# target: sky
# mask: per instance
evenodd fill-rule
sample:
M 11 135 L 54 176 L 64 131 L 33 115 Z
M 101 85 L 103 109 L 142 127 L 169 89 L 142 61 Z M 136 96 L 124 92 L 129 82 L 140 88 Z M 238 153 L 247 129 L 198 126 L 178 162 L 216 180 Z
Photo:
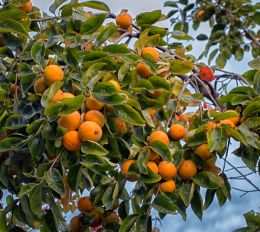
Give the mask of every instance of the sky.
M 217 200 L 214 200 L 213 204 L 209 208 L 204 214 L 202 222 L 194 215 L 191 209 L 188 210 L 188 217 L 186 222 L 183 221 L 180 215 L 175 216 L 169 215 L 164 218 L 162 226 L 159 228 L 164 232 L 202 232 L 202 231 L 206 232 L 210 231 L 215 232 L 230 232 L 239 227 L 245 226 L 245 222 L 243 216 L 243 214 L 250 210 L 259 210 L 260 204 L 260 200 L 259 193 L 251 193 L 243 197 L 240 197 L 241 193 L 232 189 L 232 202 L 227 202 L 221 209 L 218 205 Z M 160 0 L 105 0 L 104 2 L 108 4 L 113 13 L 118 14 L 123 9 L 128 9 L 130 14 L 134 16 L 139 13 L 158 9 L 162 9 L 164 13 L 167 13 L 170 9 L 162 8 L 164 1 Z M 232 71 L 241 74 L 249 69 L 247 63 L 250 60 L 250 56 L 246 55 L 243 62 L 238 62 L 234 60 L 230 60 L 224 70 Z M 53 1 L 51 0 L 33 0 L 34 5 L 38 6 L 43 11 L 48 12 L 48 8 Z M 233 186 L 246 189 L 250 189 L 247 183 L 242 180 L 237 181 L 231 180 Z M 193 45 L 193 54 L 200 55 L 201 48 L 204 44 L 196 41 Z M 237 166 L 243 165 L 240 160 L 230 153 L 228 156 L 230 162 Z M 258 187 L 260 184 L 260 180 L 259 176 L 252 176 L 251 178 Z M 238 174 L 234 172 L 228 172 L 229 176 L 237 176 Z M 203 31 L 208 29 L 207 25 L 203 25 L 201 29 Z M 196 34 L 202 33 L 201 32 L 192 32 L 191 36 L 196 37 Z M 164 24 L 165 27 L 170 27 L 170 24 Z M 223 164 L 220 161 L 219 165 L 221 168 Z M 246 174 L 251 171 L 245 169 Z M 231 149 L 235 147 L 238 144 L 234 144 Z

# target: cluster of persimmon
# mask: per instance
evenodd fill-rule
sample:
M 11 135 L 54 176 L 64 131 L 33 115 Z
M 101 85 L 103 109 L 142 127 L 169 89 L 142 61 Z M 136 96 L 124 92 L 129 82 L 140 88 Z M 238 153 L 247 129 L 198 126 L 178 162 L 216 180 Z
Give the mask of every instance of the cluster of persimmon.
M 216 161 L 216 155 L 209 150 L 209 146 L 206 142 L 205 144 L 201 144 L 195 147 L 191 147 L 193 153 L 199 156 L 206 161 L 204 167 L 199 167 L 190 159 L 184 160 L 176 167 L 174 163 L 162 159 L 159 154 L 158 154 L 150 148 L 150 157 L 147 163 L 147 168 L 154 173 L 161 175 L 161 181 L 155 184 L 155 188 L 162 192 L 175 192 L 175 181 L 178 176 L 181 180 L 185 181 L 189 181 L 193 177 L 201 170 L 210 171 L 216 174 L 219 174 L 221 170 L 215 165 Z M 187 126 L 190 120 L 186 114 L 175 115 L 175 121 L 182 121 L 179 123 L 175 123 L 170 126 L 167 133 L 161 130 L 156 130 L 151 133 L 147 140 L 147 145 L 152 145 L 153 142 L 158 141 L 162 142 L 169 148 L 171 138 L 174 141 L 179 141 L 183 139 L 189 147 L 189 140 L 187 134 L 189 128 L 183 126 L 183 121 Z M 240 119 L 239 113 L 234 110 L 228 110 L 227 112 L 233 113 L 237 115 L 237 116 L 215 122 L 211 121 L 207 121 L 207 130 L 205 130 L 205 134 L 209 128 L 213 128 L 220 127 L 225 124 L 230 126 L 231 128 L 236 129 Z M 135 181 L 139 178 L 135 172 L 131 172 L 131 166 L 136 164 L 137 160 L 132 159 L 124 161 L 121 167 L 121 173 L 127 180 L 131 181 Z M 150 110 L 150 114 L 154 119 L 155 110 Z M 231 135 L 228 130 L 226 132 L 228 137 L 232 136 Z
M 68 129 L 64 135 L 63 140 L 63 144 L 65 148 L 69 151 L 80 151 L 83 141 L 89 141 L 98 142 L 102 137 L 103 133 L 102 129 L 106 123 L 106 119 L 103 113 L 103 109 L 105 108 L 109 109 L 110 105 L 106 105 L 106 104 L 98 100 L 93 96 L 90 95 L 86 98 L 85 103 L 85 108 L 84 112 L 76 111 L 69 114 L 63 115 L 59 117 L 58 121 L 58 125 L 62 127 Z M 44 69 L 43 73 L 43 77 L 39 77 L 35 82 L 34 89 L 37 94 L 43 94 L 47 88 L 57 81 L 63 81 L 64 77 L 64 73 L 61 67 L 57 65 L 51 64 Z M 64 99 L 73 98 L 76 96 L 70 92 L 63 92 L 62 90 L 58 90 L 48 105 L 56 103 Z M 128 130 L 126 122 L 122 118 L 114 117 L 113 120 L 116 129 L 119 134 L 125 134 Z M 111 79 L 107 81 L 114 86 L 117 91 L 121 90 L 120 84 L 115 80 Z M 75 91 L 72 87 L 72 92 L 76 92 Z
M 163 160 L 160 155 L 151 149 L 150 152 L 150 157 L 147 163 L 147 168 L 154 173 L 160 175 L 161 179 L 160 183 L 156 183 L 156 189 L 161 192 L 174 192 L 176 187 L 175 180 L 177 173 L 180 178 L 184 180 L 188 180 L 197 174 L 197 168 L 195 164 L 194 164 L 192 160 L 184 160 L 177 169 L 174 162 Z M 151 133 L 146 142 L 150 145 L 157 141 L 159 141 L 169 147 L 170 143 L 170 139 L 175 140 L 173 141 L 178 141 L 185 138 L 186 134 L 186 130 L 184 126 L 178 123 L 176 124 L 172 124 L 169 129 L 168 134 L 161 130 L 156 130 Z M 121 171 L 122 175 L 126 177 L 130 181 L 137 181 L 137 175 L 129 172 L 129 168 L 136 163 L 136 160 L 132 160 L 127 160 L 123 163 L 121 167 Z
M 104 226 L 108 224 L 112 224 L 114 223 L 118 224 L 120 221 L 120 219 L 115 210 L 118 208 L 118 204 L 113 205 L 112 209 L 104 211 L 103 209 L 99 208 L 95 208 L 95 207 L 90 197 L 86 196 L 87 197 L 81 197 L 78 201 L 77 206 L 78 210 L 82 213 L 71 218 L 70 223 L 70 230 L 73 232 L 81 232 L 86 231 L 86 228 L 90 227 L 95 228 Z

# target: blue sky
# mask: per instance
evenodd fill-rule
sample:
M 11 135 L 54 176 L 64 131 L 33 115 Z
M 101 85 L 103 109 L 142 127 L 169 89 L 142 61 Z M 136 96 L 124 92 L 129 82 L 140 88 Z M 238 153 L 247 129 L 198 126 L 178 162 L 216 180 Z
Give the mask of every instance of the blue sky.
M 233 231 L 234 229 L 245 225 L 243 214 L 244 213 L 250 210 L 259 210 L 260 204 L 260 200 L 259 193 L 249 194 L 241 198 L 241 193 L 236 191 L 232 191 L 232 202 L 228 202 L 220 209 L 216 200 L 204 214 L 203 221 L 199 221 L 189 208 L 188 213 L 188 217 L 186 222 L 183 222 L 181 217 L 179 215 L 175 216 L 168 215 L 163 221 L 163 226 L 161 227 L 161 231 L 166 232 L 199 232 L 204 231 L 206 232 L 211 231 L 226 232 Z M 154 10 L 157 9 L 161 9 L 167 14 L 168 9 L 162 9 L 162 8 L 164 1 L 160 0 L 133 0 L 129 1 L 125 0 L 105 0 L 104 2 L 110 6 L 112 12 L 116 14 L 120 12 L 122 8 L 124 9 L 128 9 L 130 13 L 134 16 L 141 12 Z M 224 69 L 238 73 L 242 73 L 248 70 L 247 62 L 250 60 L 250 56 L 246 55 L 243 62 L 238 62 L 234 60 L 230 60 Z M 48 13 L 48 7 L 54 1 L 50 0 L 33 0 L 34 4 L 44 11 Z M 246 189 L 250 189 L 246 182 L 241 180 L 237 181 L 232 181 L 233 186 Z M 200 55 L 202 43 L 196 42 L 191 44 L 193 45 L 193 54 Z M 233 164 L 237 166 L 243 165 L 240 160 L 233 155 L 229 153 L 229 161 Z M 251 176 L 250 178 L 259 186 L 260 184 L 260 180 L 259 176 Z M 234 172 L 229 172 L 228 176 L 237 176 L 238 174 Z M 206 23 L 201 30 L 206 31 L 208 30 Z M 194 32 L 190 35 L 195 36 L 201 32 Z M 235 143 L 231 148 L 232 151 L 236 145 Z M 247 173 L 251 171 L 243 169 Z M 221 161 L 218 166 L 222 167 Z M 171 26 L 169 25 L 164 23 L 164 26 Z

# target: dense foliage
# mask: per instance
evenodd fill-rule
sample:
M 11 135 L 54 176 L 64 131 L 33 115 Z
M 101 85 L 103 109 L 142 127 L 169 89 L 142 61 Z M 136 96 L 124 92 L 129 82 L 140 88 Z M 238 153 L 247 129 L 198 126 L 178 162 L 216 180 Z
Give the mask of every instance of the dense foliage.
M 0 231 L 27 231 L 33 228 L 42 231 L 88 231 L 98 227 L 100 231 L 152 231 L 157 215 L 161 220 L 168 214 L 179 214 L 186 220 L 186 209 L 190 206 L 200 220 L 216 196 L 220 206 L 231 199 L 231 187 L 225 172 L 225 163 L 236 169 L 235 164 L 230 163 L 228 158 L 230 143 L 234 141 L 239 145 L 234 152 L 253 173 L 259 171 L 260 129 L 260 87 L 259 38 L 253 30 L 259 22 L 259 5 L 253 5 L 248 1 L 200 1 L 188 5 L 188 1 L 168 2 L 164 5 L 177 8 L 182 18 L 182 24 L 172 21 L 175 30 L 171 32 L 155 23 L 168 19 L 160 10 L 142 13 L 134 17 L 124 10 L 116 15 L 110 12 L 109 6 L 99 1 L 88 1 L 80 3 L 76 1 L 56 0 L 50 7 L 51 16 L 42 14 L 39 9 L 26 0 L 4 0 L 0 12 L 0 187 L 7 195 L 0 212 Z M 192 19 L 197 28 L 200 21 L 210 21 L 213 31 L 209 37 L 206 51 L 214 44 L 218 44 L 221 50 L 215 50 L 215 55 L 220 52 L 216 61 L 218 67 L 223 67 L 232 53 L 241 61 L 247 45 L 244 36 L 250 37 L 253 60 L 249 62 L 251 69 L 243 75 L 227 72 L 215 74 L 212 68 L 198 63 L 196 58 L 188 53 L 193 46 L 181 43 L 189 39 L 187 19 Z M 247 20 L 240 23 L 235 21 L 236 27 L 223 20 L 228 12 L 223 10 L 229 2 L 232 14 L 240 20 L 240 14 L 245 14 Z M 250 228 L 259 223 L 257 215 L 247 214 Z M 219 24 L 230 26 L 230 31 L 224 35 L 226 28 L 218 29 Z M 224 164 L 223 168 L 217 167 L 216 162 L 222 158 Z M 245 12 L 235 4 L 240 4 L 249 6 Z M 259 187 L 250 181 L 253 191 L 260 191 Z M 70 212 L 75 214 L 68 225 Z M 207 39 L 206 35 L 200 35 L 198 39 Z M 173 16 L 177 11 L 169 13 L 168 18 Z M 243 34 L 243 27 L 249 32 Z M 199 18 L 197 12 L 203 10 Z M 242 177 L 244 172 L 237 170 Z M 190 11 L 196 12 L 191 17 Z

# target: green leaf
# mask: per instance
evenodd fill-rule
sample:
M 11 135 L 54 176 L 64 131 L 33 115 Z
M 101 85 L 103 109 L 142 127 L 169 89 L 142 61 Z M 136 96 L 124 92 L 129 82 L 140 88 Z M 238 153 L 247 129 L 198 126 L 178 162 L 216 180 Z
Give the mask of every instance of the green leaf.
M 57 81 L 53 84 L 46 90 L 45 91 L 41 99 L 41 104 L 43 108 L 47 107 L 49 103 L 49 101 L 50 103 L 57 92 L 58 92 L 63 84 L 62 82 L 58 81 Z
M 197 35 L 196 39 L 200 41 L 208 40 L 208 36 L 204 34 L 200 34 L 198 35 Z
M 260 112 L 260 102 L 256 101 L 253 101 L 249 103 L 243 111 L 242 113 L 245 118 L 246 116 L 246 118 L 254 116 L 256 113 Z
M 108 6 L 108 5 L 103 2 L 99 1 L 86 1 L 88 2 L 76 3 L 71 4 L 69 5 L 73 8 L 80 7 L 88 7 L 94 9 L 100 10 L 103 11 L 110 12 L 110 10 Z
M 97 83 L 93 89 L 93 93 L 95 97 L 101 96 L 105 96 L 104 97 L 113 95 L 117 92 L 116 88 L 112 83 L 108 82 L 99 82 L 101 83 Z
M 125 218 L 124 219 L 120 227 L 119 232 L 126 232 L 131 231 L 131 230 L 137 219 L 139 215 L 137 214 L 134 214 L 130 215 Z
M 81 108 L 82 105 L 85 99 L 86 98 L 82 95 L 79 95 L 73 98 L 63 99 L 60 101 L 50 105 L 45 108 L 44 114 L 50 118 L 51 120 L 55 119 L 59 116 L 69 114 Z
M 170 86 L 168 82 L 163 78 L 159 76 L 153 76 L 149 78 L 148 79 L 152 84 L 154 88 L 154 89 L 158 89 L 160 88 L 168 90 L 170 90 Z
M 128 105 L 124 104 L 125 105 L 118 105 L 114 106 L 115 114 L 116 112 L 117 116 L 121 118 L 127 122 L 133 125 L 139 126 L 143 126 L 145 123 L 145 122 L 138 112 L 132 107 Z
M 216 60 L 216 64 L 217 68 L 221 69 L 225 67 L 227 60 L 227 58 L 225 54 L 223 53 L 225 52 L 221 52 L 217 57 Z
M 204 203 L 203 210 L 206 210 L 211 204 L 213 202 L 216 191 L 215 189 L 207 189 L 205 197 L 205 201 Z
M 107 16 L 107 14 L 101 14 L 97 15 L 93 15 L 86 20 L 86 21 L 81 24 L 80 31 L 81 34 L 91 34 L 98 30 L 101 27 Z
M 254 92 L 256 95 L 260 95 L 260 71 L 257 71 L 254 77 L 254 81 L 253 88 Z
M 200 186 L 205 188 L 212 189 L 216 189 L 223 186 L 224 185 L 224 181 L 223 178 L 222 178 L 216 174 L 212 172 L 207 171 L 203 171 L 199 173 L 198 174 L 196 177 L 192 178 L 195 183 Z
M 172 37 L 178 40 L 192 40 L 193 38 L 182 31 L 181 31 L 176 30 L 172 32 Z
M 99 60 L 99 59 L 107 57 L 109 54 L 107 52 L 99 51 L 94 51 L 86 52 L 86 51 L 81 55 L 84 56 L 84 61 L 92 61 Z
M 176 214 L 176 210 L 177 210 L 175 203 L 171 197 L 170 196 L 170 195 L 164 193 L 160 193 L 159 195 L 155 197 L 154 201 L 152 203 L 152 207 L 158 211 L 158 212 L 168 214 Z
M 217 49 L 213 50 L 210 54 L 208 60 L 209 65 L 219 51 L 219 49 Z
M 129 54 L 130 52 L 130 51 L 125 45 L 119 44 L 111 44 L 113 45 L 109 45 L 105 47 L 103 51 L 107 52 L 114 55 L 115 54 Z
M 57 8 L 61 6 L 63 3 L 67 1 L 68 0 L 55 0 L 55 2 L 49 7 L 49 11 L 54 14 Z
M 102 202 L 104 206 L 108 209 L 111 209 L 113 206 L 113 193 L 115 186 L 115 184 L 110 184 L 106 189 L 102 196 Z
M 86 86 L 90 89 L 93 89 L 94 85 L 102 78 L 104 74 L 101 70 L 105 67 L 105 64 L 103 63 L 96 63 L 92 65 L 91 65 L 83 75 L 82 80 L 82 85 L 83 87 Z
M 38 64 L 43 66 L 44 62 L 45 50 L 45 46 L 43 42 L 37 42 L 33 44 L 31 51 L 31 55 L 34 61 Z
M 30 37 L 29 36 L 28 33 L 22 24 L 12 19 L 0 19 L 0 32 L 9 32 L 18 34 L 26 38 Z
M 98 143 L 91 141 L 86 141 L 81 148 L 81 151 L 85 154 L 91 154 L 103 156 L 107 155 L 110 152 L 103 147 L 103 146 Z
M 121 105 L 126 103 L 128 99 L 127 100 L 127 95 L 124 93 L 116 93 L 116 94 L 109 96 L 104 97 L 102 96 L 94 95 L 95 97 L 96 98 L 101 101 L 107 104 L 114 105 Z
M 42 146 L 42 142 L 40 137 L 38 136 L 36 137 L 34 137 L 28 141 L 28 145 L 31 155 L 33 158 L 33 159 L 37 160 L 40 156 L 40 155 L 43 151 L 44 148 Z
M 148 150 L 144 150 L 140 152 L 138 156 L 137 163 L 140 173 L 142 173 L 147 174 L 148 172 L 147 167 L 147 163 L 149 160 L 150 156 L 150 152 Z
M 207 134 L 208 144 L 210 152 L 216 151 L 217 152 L 221 154 L 222 154 L 226 146 L 227 140 L 227 134 L 224 128 L 217 127 L 212 129 L 208 129 Z
M 209 117 L 212 117 L 215 121 L 219 121 L 221 120 L 230 118 L 234 117 L 238 117 L 240 115 L 236 112 L 222 112 L 210 111 L 209 113 Z
M 241 157 L 241 158 L 245 164 L 246 164 L 248 168 L 254 172 L 256 171 L 256 168 L 257 162 L 259 158 L 259 153 L 257 149 L 253 147 L 242 145 L 244 144 L 241 144 L 239 149 L 238 150 L 239 153 L 238 153 Z
M 162 15 L 161 10 L 154 10 L 156 11 L 149 12 L 145 12 L 140 14 L 136 16 L 136 19 L 137 25 L 141 26 L 141 27 L 145 25 L 151 25 L 155 23 L 160 20 L 160 19 Z
M 65 188 L 64 186 L 63 179 L 58 170 L 54 168 L 50 171 L 45 172 L 44 177 L 46 181 L 50 188 L 51 188 L 61 196 L 64 196 L 65 192 Z
M 71 48 L 67 47 L 66 49 L 65 47 L 65 60 L 69 65 L 73 67 L 77 67 L 78 62 L 76 56 Z
M 249 62 L 248 61 L 248 65 L 252 68 L 257 70 L 260 71 L 260 58 L 255 58 L 255 59 Z
M 151 221 L 151 216 L 150 216 L 147 214 L 143 214 L 141 215 L 137 218 L 136 225 L 136 231 L 140 232 L 144 232 L 151 231 L 151 228 L 148 227 L 151 227 L 151 222 L 149 224 L 149 218 L 150 220 Z
M 71 166 L 68 173 L 67 178 L 68 184 L 72 190 L 72 191 L 77 192 L 78 190 L 79 184 L 81 179 L 82 171 L 82 166 L 79 164 L 75 164 Z
M 191 206 L 193 211 L 197 217 L 201 220 L 202 220 L 203 208 L 203 201 L 200 193 L 198 189 L 196 188 L 194 192 L 193 198 L 192 198 L 191 202 Z
M 153 172 L 148 168 L 147 171 L 148 171 L 148 175 L 141 175 L 140 178 L 141 182 L 145 183 L 146 184 L 153 184 L 159 182 L 161 180 L 161 176 L 160 175 Z
M 102 30 L 95 41 L 95 46 L 99 47 L 101 45 L 107 40 L 116 32 L 117 28 L 117 26 L 113 24 L 112 25 L 108 25 L 104 30 Z
M 23 185 L 21 186 L 18 196 L 20 199 L 24 196 L 32 193 L 32 192 L 38 185 L 35 183 L 28 183 L 30 184 Z
M 185 205 L 188 207 L 193 197 L 194 192 L 195 188 L 195 185 L 192 183 L 188 183 L 183 185 L 182 185 L 180 189 L 180 196 Z
M 255 133 L 251 131 L 242 123 L 238 128 L 239 130 L 240 133 L 241 131 L 241 136 L 243 140 L 246 144 L 247 145 L 249 145 L 257 149 L 260 149 L 260 143 L 258 134 Z
M 16 8 L 12 8 L 14 9 L 6 9 L 1 11 L 0 14 L 0 18 L 3 19 L 12 19 L 18 21 L 24 18 L 26 18 L 27 15 L 26 14 L 23 10 Z
M 173 60 L 171 62 L 171 67 L 170 67 L 172 72 L 177 75 L 183 75 L 188 73 L 192 71 L 194 67 L 193 63 L 189 61 Z
M 3 232 L 8 232 L 9 231 L 8 228 L 6 219 L 6 215 L 4 211 L 0 211 L 0 230 Z
M 39 184 L 39 185 L 35 187 L 31 195 L 30 196 L 29 200 L 31 209 L 34 214 L 40 218 L 42 214 L 42 184 Z
M 41 118 L 37 120 L 36 120 L 27 126 L 26 130 L 26 134 L 27 133 L 30 135 L 37 133 L 37 132 L 40 128 L 42 125 L 42 124 L 46 123 L 46 119 L 42 118 Z
M 153 142 L 150 146 L 153 151 L 157 153 L 161 156 L 163 160 L 170 161 L 168 162 L 172 161 L 172 157 L 170 152 L 169 149 L 166 144 L 165 144 L 160 141 L 157 141 Z
M 127 62 L 123 64 L 120 68 L 118 72 L 118 79 L 121 83 L 123 81 L 126 75 L 129 71 L 131 67 L 131 64 L 128 62 Z
M 5 152 L 18 149 L 24 146 L 26 142 L 27 141 L 17 137 L 9 137 L 7 138 L 6 138 L 0 141 L 0 152 Z
M 188 145 L 193 147 L 196 146 L 200 145 L 201 144 L 207 143 L 207 138 L 205 134 L 205 132 L 206 126 L 204 125 L 202 126 L 201 126 L 196 129 L 192 130 L 187 133 L 188 139 Z

